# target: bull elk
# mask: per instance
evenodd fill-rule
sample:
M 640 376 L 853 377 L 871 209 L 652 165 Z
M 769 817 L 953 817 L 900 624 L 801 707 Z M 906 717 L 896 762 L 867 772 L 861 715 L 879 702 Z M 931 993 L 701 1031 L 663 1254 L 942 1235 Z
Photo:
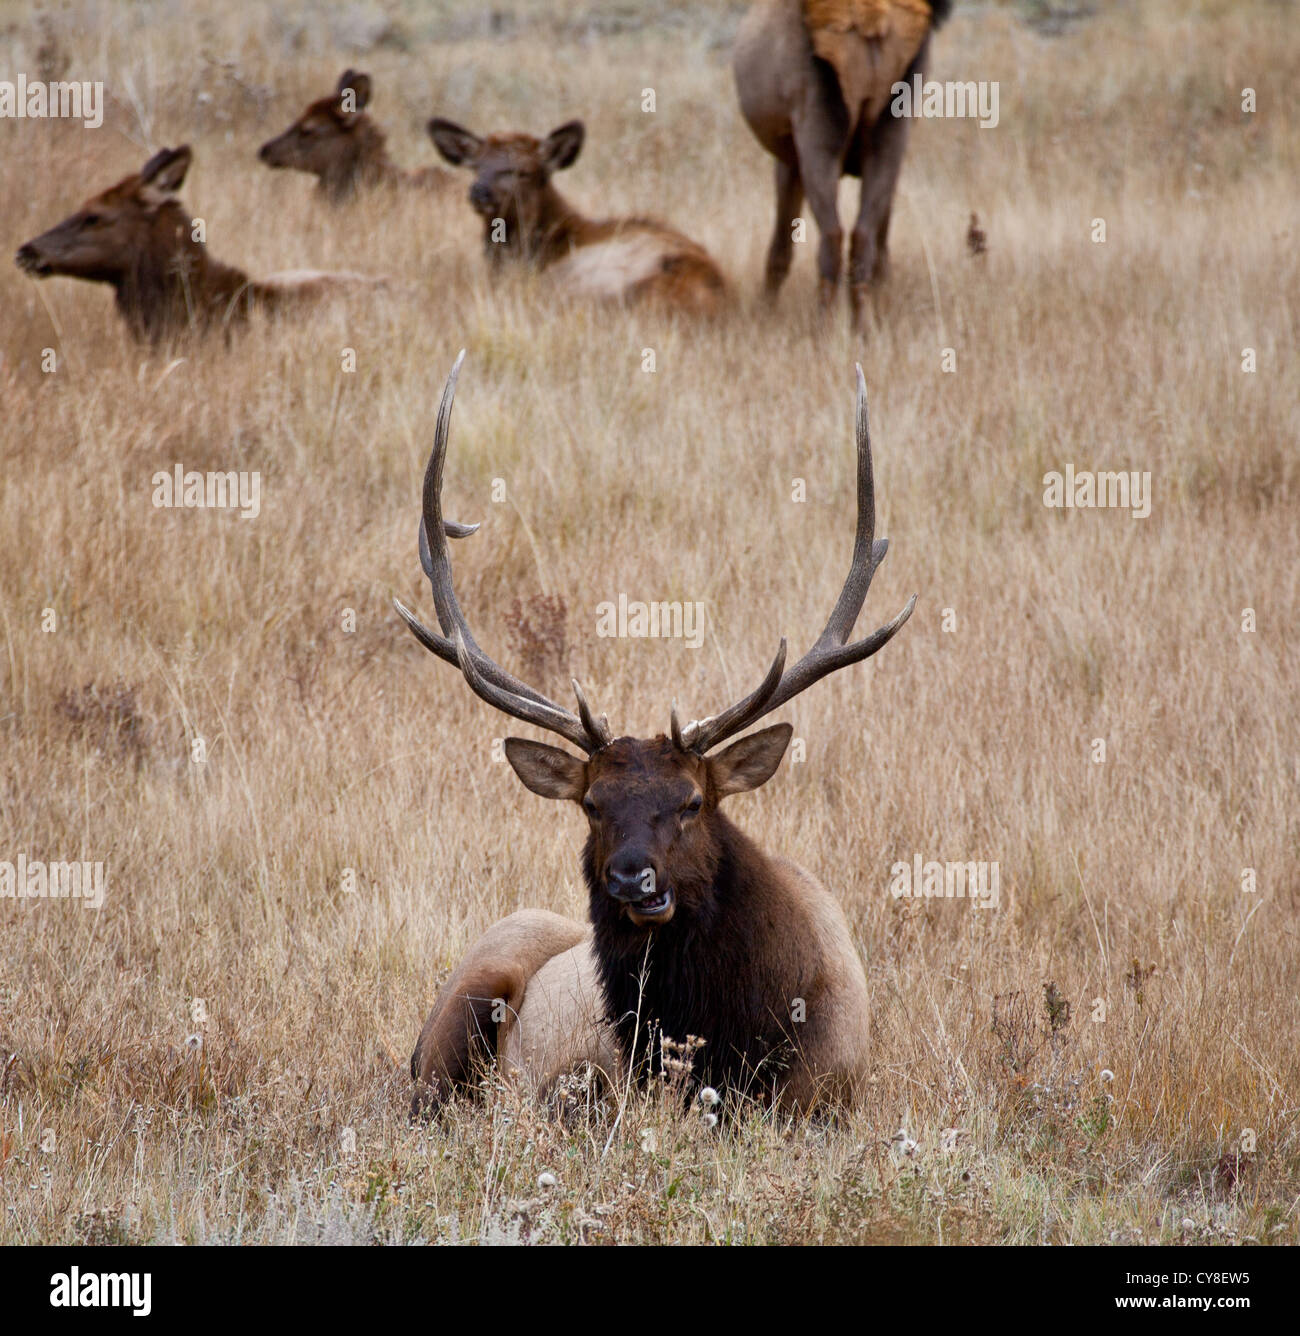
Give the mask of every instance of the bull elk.
M 871 284 L 882 281 L 887 269 L 887 241 L 892 202 L 907 142 L 909 120 L 889 111 L 893 84 L 926 73 L 930 36 L 951 11 L 949 0 L 757 0 L 741 22 L 734 47 L 733 67 L 742 113 L 758 141 L 775 159 L 776 220 L 766 262 L 765 292 L 774 301 L 792 263 L 795 221 L 806 195 L 819 231 L 819 302 L 824 311 L 834 304 L 840 279 L 843 241 L 837 206 L 839 180 L 845 175 L 861 178 L 858 212 L 850 237 L 849 288 L 853 328 L 860 328 Z
M 371 285 L 378 281 L 357 274 L 289 271 L 258 281 L 211 256 L 176 194 L 193 159 L 189 146 L 159 150 L 139 171 L 91 199 L 63 222 L 21 246 L 15 257 L 18 267 L 38 278 L 59 275 L 106 283 L 114 288 L 117 309 L 136 338 L 155 343 L 191 328 L 202 330 L 244 321 L 253 308 L 278 311 L 353 285 Z
M 341 76 L 334 93 L 311 103 L 287 130 L 262 145 L 257 156 L 269 167 L 294 169 L 316 176 L 319 192 L 333 203 L 344 202 L 364 190 L 377 186 L 438 190 L 450 184 L 452 175 L 436 166 L 406 171 L 388 158 L 385 133 L 365 110 L 371 99 L 371 76 L 348 68 Z
M 468 202 L 483 220 L 486 258 L 494 265 L 510 260 L 533 265 L 572 295 L 632 303 L 644 300 L 689 313 L 714 314 L 722 307 L 727 292 L 724 278 L 706 250 L 669 226 L 644 218 L 592 220 L 580 215 L 552 185 L 552 174 L 573 164 L 582 149 L 586 133 L 582 121 L 567 122 L 543 140 L 524 134 L 497 134 L 481 137 L 450 121 L 436 117 L 428 123 L 428 132 L 444 160 L 474 171 Z
M 791 862 L 767 855 L 719 810 L 722 799 L 762 786 L 776 772 L 792 735 L 790 723 L 776 724 L 719 747 L 830 673 L 876 654 L 910 617 L 915 595 L 893 620 L 858 642 L 849 638 L 888 542 L 874 539 L 874 489 L 864 382 L 859 366 L 857 408 L 857 527 L 850 571 L 824 630 L 806 656 L 787 668 L 785 640 L 756 690 L 712 717 L 684 724 L 673 705 L 669 734 L 647 739 L 613 736 L 605 716 L 596 716 L 575 680 L 576 715 L 497 666 L 478 645 L 455 597 L 440 498 L 459 358 L 443 394 L 423 488 L 420 557 L 431 586 L 440 631 L 431 630 L 398 601 L 395 608 L 423 647 L 459 669 L 474 694 L 513 718 L 555 733 L 582 754 L 523 738 L 506 738 L 504 753 L 519 779 L 535 794 L 580 805 L 589 827 L 581 864 L 589 898 L 590 925 L 532 909 L 498 921 L 473 946 L 435 1000 L 412 1057 L 413 1115 L 438 1105 L 494 1057 L 510 1076 L 543 1091 L 575 1064 L 588 1060 L 608 1072 L 662 1070 L 662 1040 L 704 1040 L 693 1060 L 692 1079 L 793 1111 L 853 1100 L 867 1067 L 869 1014 L 864 973 L 843 911 L 818 879 Z

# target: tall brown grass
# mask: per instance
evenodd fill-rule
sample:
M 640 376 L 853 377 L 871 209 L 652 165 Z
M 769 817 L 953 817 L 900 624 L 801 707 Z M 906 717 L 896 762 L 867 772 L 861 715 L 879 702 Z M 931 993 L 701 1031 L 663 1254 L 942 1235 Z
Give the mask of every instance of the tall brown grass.
M 290 2 L 167 9 L 72 0 L 41 21 L 17 10 L 4 78 L 62 53 L 72 78 L 103 78 L 113 99 L 103 129 L 0 121 L 9 251 L 167 144 L 193 143 L 197 159 L 182 194 L 217 255 L 256 272 L 313 265 L 401 275 L 390 290 L 164 356 L 128 343 L 103 289 L 0 269 L 0 858 L 103 860 L 105 906 L 0 901 L 0 1240 L 1040 1241 L 1295 1239 L 1300 1182 L 1295 641 L 1300 594 L 1296 24 L 1276 4 L 1110 5 L 1050 36 L 1027 8 L 963 5 L 936 43 L 935 76 L 999 80 L 1001 125 L 918 123 L 894 212 L 892 279 L 866 338 L 815 323 L 813 245 L 803 247 L 776 315 L 755 303 L 771 215 L 770 166 L 739 118 L 726 60 L 737 6 L 519 5 L 492 29 L 450 5 L 358 7 L 329 20 Z M 914 619 L 877 659 L 822 684 L 787 709 L 808 756 L 732 813 L 764 846 L 797 858 L 837 889 L 858 938 L 874 1002 L 874 1092 L 860 1114 L 830 1127 L 752 1118 L 723 1136 L 654 1091 L 610 1099 L 577 1084 L 560 1119 L 499 1088 L 426 1128 L 407 1125 L 405 1060 L 432 995 L 472 938 L 497 916 L 529 904 L 581 915 L 580 818 L 526 794 L 492 750 L 508 727 L 399 627 L 389 596 L 430 609 L 415 553 L 419 485 L 441 383 L 459 346 L 468 348 L 448 470 L 448 513 L 485 526 L 455 549 L 459 594 L 484 645 L 518 669 L 529 645 L 553 692 L 576 672 L 619 732 L 662 732 L 672 695 L 698 716 L 754 684 L 783 633 L 800 652 L 820 629 L 849 558 L 853 361 L 862 360 L 871 394 L 880 522 L 892 545 L 862 620 L 876 625 L 919 591 Z M 590 140 L 563 186 L 584 209 L 660 213 L 718 255 L 738 294 L 734 313 L 711 327 L 556 303 L 530 281 L 489 282 L 465 201 L 377 197 L 341 213 L 320 209 L 309 180 L 261 168 L 255 149 L 350 64 L 369 70 L 396 161 L 433 162 L 421 125 L 436 111 L 479 129 L 547 129 L 580 114 Z M 153 508 L 151 475 L 176 465 L 261 471 L 260 517 Z M 705 601 L 706 645 L 596 638 L 595 607 L 619 595 Z M 890 897 L 890 864 L 923 858 L 999 861 L 1000 908 Z M 1151 471 L 1151 516 L 1044 508 L 1042 476 L 1065 467 Z M 980 261 L 963 248 L 971 209 L 990 238 Z

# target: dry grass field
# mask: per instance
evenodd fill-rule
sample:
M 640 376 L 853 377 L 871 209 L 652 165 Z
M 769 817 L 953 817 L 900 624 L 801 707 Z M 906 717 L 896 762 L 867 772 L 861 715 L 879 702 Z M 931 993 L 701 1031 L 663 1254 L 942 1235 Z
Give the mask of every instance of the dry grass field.
M 935 42 L 934 77 L 999 81 L 1000 124 L 930 119 L 915 125 L 892 224 L 893 274 L 864 337 L 815 320 L 815 231 L 773 314 L 757 301 L 772 211 L 770 164 L 739 116 L 727 58 L 742 5 L 563 0 L 475 9 L 398 0 L 325 10 L 288 0 L 229 6 L 70 0 L 33 9 L 4 0 L 1 71 L 105 80 L 105 125 L 0 120 L 6 253 L 169 144 L 195 148 L 182 198 L 217 256 L 259 275 L 298 266 L 362 270 L 396 281 L 236 338 L 154 351 L 128 341 L 105 288 L 0 269 L 0 859 L 103 861 L 105 903 L 0 899 L 0 1242 L 1296 1242 L 1300 1226 L 1300 737 L 1295 632 L 1300 611 L 1300 91 L 1300 23 L 1276 3 L 1110 3 L 1064 23 L 1045 5 L 961 5 Z M 493 751 L 510 727 L 408 636 L 389 599 L 433 615 L 416 554 L 419 489 L 443 377 L 467 348 L 448 463 L 448 514 L 484 527 L 453 549 L 460 598 L 484 648 L 561 699 L 576 674 L 619 733 L 663 732 L 674 695 L 688 716 L 705 715 L 756 684 L 783 633 L 800 653 L 820 631 L 850 559 L 854 361 L 870 386 L 880 533 L 892 541 L 859 627 L 867 632 L 919 593 L 913 619 L 876 659 L 825 681 L 785 709 L 805 756 L 729 811 L 747 833 L 817 872 L 841 897 L 864 961 L 873 1007 L 872 1093 L 859 1114 L 827 1126 L 752 1113 L 720 1133 L 662 1091 L 575 1089 L 563 1118 L 499 1088 L 413 1128 L 406 1063 L 429 1002 L 471 940 L 499 915 L 529 905 L 582 916 L 581 815 L 528 794 Z M 263 168 L 255 152 L 351 65 L 369 71 L 394 160 L 410 168 L 437 161 L 422 125 L 436 111 L 484 132 L 587 121 L 587 148 L 557 185 L 585 210 L 659 214 L 710 248 L 733 284 L 734 309 L 713 324 L 557 302 L 538 281 L 488 278 L 465 178 L 444 198 L 382 196 L 327 210 L 305 176 Z M 596 605 L 619 597 L 703 601 L 705 643 L 596 636 Z M 998 862 L 1000 905 L 892 897 L 890 865 L 922 859 Z M 1150 472 L 1151 514 L 1045 507 L 1043 475 L 1067 468 Z M 154 507 L 155 472 L 258 471 L 259 515 Z M 985 257 L 965 253 L 971 210 L 989 235 Z

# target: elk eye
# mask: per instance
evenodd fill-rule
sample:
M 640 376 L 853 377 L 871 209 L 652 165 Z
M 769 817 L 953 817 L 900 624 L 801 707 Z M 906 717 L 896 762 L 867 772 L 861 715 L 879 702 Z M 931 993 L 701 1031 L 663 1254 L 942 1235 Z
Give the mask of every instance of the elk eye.
M 585 812 L 592 821 L 599 819 L 599 810 L 596 804 L 589 798 L 584 798 L 582 805 Z
M 702 795 L 697 792 L 682 810 L 684 815 L 693 816 L 697 815 L 701 810 L 703 802 Z
M 84 216 L 82 225 L 86 227 L 93 227 L 99 225 L 102 221 L 101 215 L 91 213 Z

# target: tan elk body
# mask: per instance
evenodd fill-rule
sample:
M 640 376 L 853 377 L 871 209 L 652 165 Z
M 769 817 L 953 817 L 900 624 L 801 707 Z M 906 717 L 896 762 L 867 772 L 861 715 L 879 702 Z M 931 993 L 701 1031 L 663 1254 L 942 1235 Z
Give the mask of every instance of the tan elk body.
M 713 315 L 725 305 L 726 283 L 707 250 L 666 224 L 647 218 L 588 219 L 571 206 L 551 183 L 554 172 L 573 165 L 586 138 L 582 122 L 574 121 L 557 128 L 544 141 L 525 134 L 497 134 L 481 137 L 449 121 L 437 117 L 429 122 L 428 131 L 443 158 L 475 172 L 468 199 L 484 223 L 484 249 L 490 264 L 524 263 L 546 272 L 549 281 L 569 296 L 634 304 L 644 302 L 682 313 Z

